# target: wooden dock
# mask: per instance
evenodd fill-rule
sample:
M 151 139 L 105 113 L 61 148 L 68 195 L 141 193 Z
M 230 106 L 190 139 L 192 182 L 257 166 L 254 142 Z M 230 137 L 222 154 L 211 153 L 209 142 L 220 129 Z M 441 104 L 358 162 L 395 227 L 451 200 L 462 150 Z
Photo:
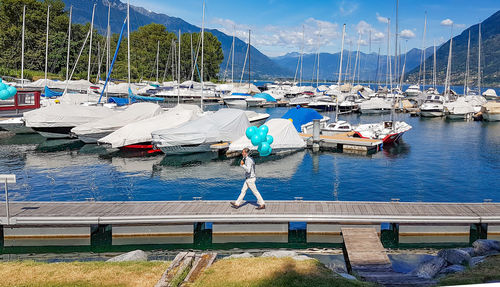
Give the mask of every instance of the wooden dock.
M 353 138 L 354 132 L 347 132 L 330 136 L 324 135 L 320 135 L 320 139 L 319 143 L 320 147 L 327 148 L 333 148 L 345 150 L 362 151 L 380 150 L 381 145 L 383 144 L 382 140 L 377 140 L 355 137 Z M 307 143 L 309 147 L 313 145 L 313 134 L 299 134 Z

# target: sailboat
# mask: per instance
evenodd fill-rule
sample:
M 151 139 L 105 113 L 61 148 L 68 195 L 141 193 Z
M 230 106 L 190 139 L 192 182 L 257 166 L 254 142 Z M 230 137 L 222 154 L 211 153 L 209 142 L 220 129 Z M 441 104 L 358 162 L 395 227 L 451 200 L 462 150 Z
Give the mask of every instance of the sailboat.
M 247 99 L 252 99 L 251 95 L 252 89 L 250 79 L 250 54 L 251 46 L 250 42 L 251 36 L 249 29 L 249 35 L 246 55 L 244 63 L 240 80 L 240 87 L 234 88 L 230 95 L 223 97 L 223 100 L 226 105 L 231 108 L 245 108 L 248 106 Z M 242 86 L 243 77 L 245 69 L 247 58 L 249 63 L 248 66 L 249 79 L 248 86 L 248 90 Z M 261 91 L 256 90 L 259 92 Z

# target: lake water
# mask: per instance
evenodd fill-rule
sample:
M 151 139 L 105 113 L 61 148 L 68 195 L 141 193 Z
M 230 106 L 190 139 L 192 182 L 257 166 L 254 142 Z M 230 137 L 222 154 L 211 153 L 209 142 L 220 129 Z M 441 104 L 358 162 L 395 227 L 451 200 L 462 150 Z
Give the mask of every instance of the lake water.
M 296 197 L 301 197 L 305 200 L 362 200 L 385 201 L 398 198 L 402 201 L 475 202 L 491 199 L 496 202 L 500 201 L 500 123 L 448 121 L 444 119 L 423 119 L 399 113 L 396 118 L 407 122 L 414 127 L 404 135 L 404 142 L 372 155 L 354 155 L 330 152 L 313 153 L 307 150 L 279 159 L 257 163 L 257 185 L 264 198 L 270 200 L 292 200 Z M 232 160 L 215 159 L 210 155 L 194 155 L 182 157 L 166 157 L 162 155 L 132 158 L 102 155 L 102 149 L 94 145 L 73 145 L 70 150 L 43 152 L 44 140 L 36 135 L 25 135 L 0 140 L 0 173 L 14 173 L 17 177 L 17 184 L 9 187 L 11 199 L 23 201 L 80 201 L 91 199 L 102 201 L 123 201 L 192 200 L 194 196 L 207 200 L 235 200 L 243 184 L 243 170 Z M 340 117 L 353 123 L 379 122 L 391 116 L 362 116 L 353 114 Z M 281 117 L 288 108 L 257 109 L 270 113 L 272 117 Z M 250 192 L 246 199 L 255 200 Z

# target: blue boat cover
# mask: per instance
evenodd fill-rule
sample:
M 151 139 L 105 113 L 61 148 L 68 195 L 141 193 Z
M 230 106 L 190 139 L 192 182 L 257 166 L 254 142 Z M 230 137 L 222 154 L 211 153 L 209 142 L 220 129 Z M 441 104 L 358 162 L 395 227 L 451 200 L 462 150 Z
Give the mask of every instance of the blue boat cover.
M 129 87 L 128 93 L 129 91 L 129 97 L 134 100 L 147 101 L 157 102 L 161 102 L 165 101 L 165 98 L 159 97 L 155 97 L 141 96 L 133 94 L 133 93 Z
M 49 88 L 46 85 L 44 89 L 44 95 L 42 96 L 49 98 L 58 97 L 63 95 L 63 92 L 57 92 L 53 91 Z
M 294 126 L 298 132 L 301 132 L 301 126 L 310 122 L 314 120 L 315 119 L 321 119 L 324 117 L 316 111 L 312 109 L 307 108 L 303 108 L 299 106 L 296 107 L 289 110 L 286 114 L 281 117 L 285 119 L 291 120 Z
M 267 93 L 260 93 L 253 96 L 255 98 L 260 98 L 264 99 L 268 102 L 276 102 L 276 99 L 269 94 Z
M 118 107 L 119 106 L 123 106 L 129 104 L 129 99 L 127 98 L 110 97 L 109 99 L 108 97 L 108 103 L 116 103 Z M 130 99 L 130 103 L 134 103 L 136 99 L 132 98 Z
M 250 94 L 244 93 L 231 93 L 231 95 L 242 96 L 252 96 Z

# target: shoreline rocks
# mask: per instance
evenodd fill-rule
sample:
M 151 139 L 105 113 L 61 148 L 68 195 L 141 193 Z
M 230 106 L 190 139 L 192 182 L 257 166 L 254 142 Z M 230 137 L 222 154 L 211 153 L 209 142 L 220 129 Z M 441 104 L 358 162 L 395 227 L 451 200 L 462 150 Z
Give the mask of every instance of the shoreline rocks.
M 141 250 L 137 250 L 119 255 L 106 260 L 106 262 L 119 262 L 138 261 L 147 261 L 148 257 L 147 253 Z

